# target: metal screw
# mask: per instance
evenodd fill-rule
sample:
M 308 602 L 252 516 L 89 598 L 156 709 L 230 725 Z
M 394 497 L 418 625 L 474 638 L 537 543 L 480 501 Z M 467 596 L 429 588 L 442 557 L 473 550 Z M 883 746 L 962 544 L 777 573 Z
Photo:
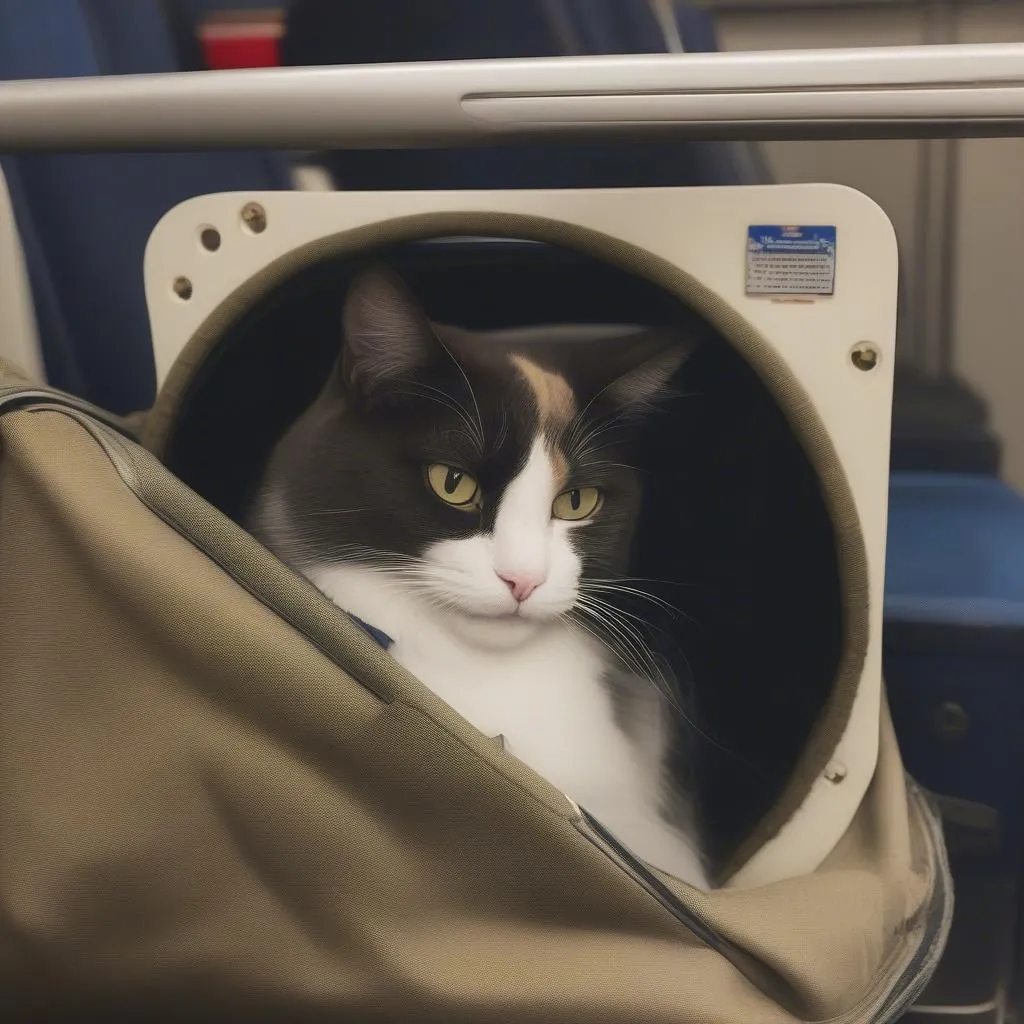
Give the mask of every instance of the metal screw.
M 193 292 L 193 287 L 192 283 L 187 277 L 179 276 L 174 281 L 172 287 L 175 294 L 181 299 L 185 301 L 189 300 L 192 296 Z
M 261 233 L 267 228 L 267 217 L 265 209 L 259 204 L 254 202 L 249 202 L 241 209 L 241 218 L 243 223 L 248 230 L 256 234 Z
M 862 342 L 854 347 L 851 351 L 850 356 L 851 361 L 857 369 L 866 372 L 874 369 L 880 361 L 880 352 L 874 345 L 868 342 Z
M 825 779 L 834 784 L 839 784 L 847 778 L 848 771 L 845 765 L 837 761 L 833 761 L 828 764 L 825 769 L 824 774 Z

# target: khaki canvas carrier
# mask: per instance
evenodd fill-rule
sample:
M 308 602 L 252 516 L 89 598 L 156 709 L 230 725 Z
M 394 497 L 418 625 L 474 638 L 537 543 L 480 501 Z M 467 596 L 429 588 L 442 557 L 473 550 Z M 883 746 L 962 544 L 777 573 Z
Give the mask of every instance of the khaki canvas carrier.
M 940 827 L 927 798 L 904 774 L 884 698 L 876 721 L 878 752 L 869 784 L 837 841 L 811 872 L 742 885 L 743 866 L 800 814 L 811 783 L 824 774 L 839 786 L 845 769 L 832 756 L 857 688 L 867 642 L 864 547 L 843 472 L 805 396 L 745 325 L 664 260 L 562 224 L 507 215 L 396 221 L 376 231 L 338 230 L 236 291 L 184 348 L 142 428 L 56 392 L 3 365 L 0 375 L 0 996 L 5 1020 L 433 1021 L 634 1024 L 878 1022 L 898 1019 L 927 982 L 943 948 L 953 904 Z M 752 827 L 720 889 L 701 894 L 639 862 L 567 798 L 457 716 L 310 585 L 274 558 L 224 512 L 184 482 L 170 451 L 197 405 L 189 396 L 225 359 L 252 304 L 317 261 L 441 233 L 487 233 L 555 242 L 606 259 L 693 304 L 757 371 L 812 460 L 832 518 L 842 599 L 843 658 L 777 807 Z

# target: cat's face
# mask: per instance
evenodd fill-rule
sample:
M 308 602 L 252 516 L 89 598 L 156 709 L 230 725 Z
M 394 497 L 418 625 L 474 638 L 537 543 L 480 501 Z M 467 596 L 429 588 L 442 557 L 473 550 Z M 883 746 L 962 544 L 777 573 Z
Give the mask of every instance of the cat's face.
M 641 481 L 632 466 L 636 422 L 687 354 L 683 341 L 664 332 L 634 332 L 626 345 L 620 337 L 558 343 L 558 329 L 476 335 L 430 324 L 399 281 L 385 271 L 371 270 L 356 279 L 345 302 L 343 354 L 330 384 L 276 450 L 266 487 L 275 493 L 276 512 L 264 516 L 264 534 L 301 569 L 373 570 L 432 606 L 446 610 L 465 637 L 485 643 L 517 638 L 572 611 L 588 586 L 597 589 L 625 570 L 641 499 Z

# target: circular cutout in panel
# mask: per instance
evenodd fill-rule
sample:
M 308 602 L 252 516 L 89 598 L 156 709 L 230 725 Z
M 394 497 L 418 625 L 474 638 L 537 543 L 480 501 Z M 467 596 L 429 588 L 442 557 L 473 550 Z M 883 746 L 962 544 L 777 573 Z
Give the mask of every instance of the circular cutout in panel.
M 586 331 L 611 324 L 674 325 L 705 339 L 676 381 L 678 393 L 649 425 L 642 468 L 649 486 L 635 545 L 631 575 L 649 581 L 653 595 L 676 610 L 649 614 L 663 654 L 683 683 L 689 722 L 680 724 L 680 746 L 692 751 L 702 811 L 716 862 L 725 863 L 784 790 L 832 691 L 842 647 L 842 600 L 833 529 L 817 474 L 777 401 L 754 369 L 697 314 L 660 286 L 603 261 L 552 245 L 507 241 L 473 242 L 415 242 L 307 263 L 241 312 L 220 338 L 188 387 L 163 452 L 165 462 L 183 480 L 227 514 L 241 521 L 275 441 L 316 395 L 337 360 L 341 343 L 341 305 L 348 281 L 371 258 L 395 268 L 434 321 L 483 332 L 539 324 L 572 324 Z

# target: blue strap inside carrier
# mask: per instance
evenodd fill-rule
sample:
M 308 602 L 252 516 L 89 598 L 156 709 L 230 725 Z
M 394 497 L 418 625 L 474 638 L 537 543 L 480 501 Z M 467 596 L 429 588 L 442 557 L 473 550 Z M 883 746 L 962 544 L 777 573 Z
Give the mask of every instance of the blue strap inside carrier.
M 356 616 L 349 613 L 352 620 L 372 639 L 381 647 L 386 651 L 395 643 L 389 635 L 362 620 Z

